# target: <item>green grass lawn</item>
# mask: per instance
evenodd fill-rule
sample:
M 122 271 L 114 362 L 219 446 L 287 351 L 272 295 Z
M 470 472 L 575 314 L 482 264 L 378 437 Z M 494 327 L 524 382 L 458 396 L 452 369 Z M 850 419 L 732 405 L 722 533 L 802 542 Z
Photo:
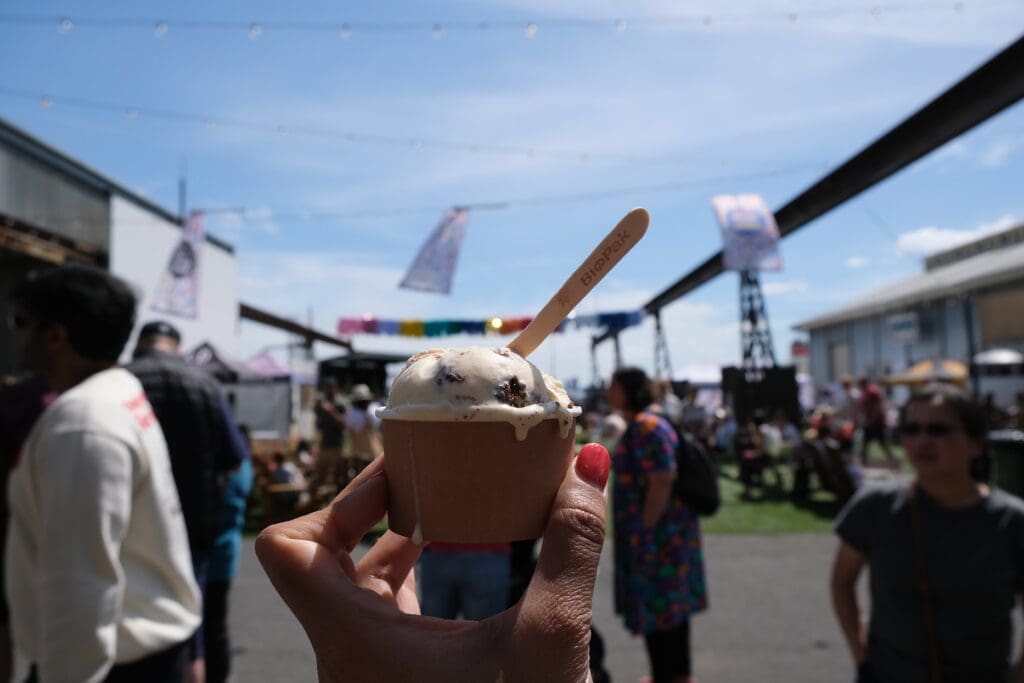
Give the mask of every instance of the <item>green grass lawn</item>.
M 831 530 L 832 520 L 841 507 L 833 494 L 815 490 L 808 501 L 796 505 L 789 496 L 792 478 L 788 467 L 780 466 L 777 470 L 782 474 L 785 488 L 781 490 L 769 488 L 765 491 L 757 491 L 749 498 L 741 498 L 742 485 L 734 478 L 735 465 L 727 464 L 722 467 L 719 483 L 722 496 L 722 504 L 715 516 L 702 518 L 701 527 L 704 533 L 723 534 L 827 533 Z M 767 475 L 768 481 L 773 482 L 771 476 Z
M 788 493 L 792 485 L 792 471 L 788 465 L 780 465 L 778 469 L 783 476 L 784 490 L 774 490 L 770 488 L 764 493 L 756 492 L 748 500 L 741 497 L 742 485 L 735 479 L 736 467 L 734 463 L 726 461 L 721 464 L 719 481 L 722 497 L 722 504 L 715 516 L 701 519 L 702 530 L 706 533 L 735 534 L 826 533 L 831 531 L 833 518 L 842 509 L 834 494 L 815 489 L 807 501 L 795 503 L 791 500 Z M 868 460 L 874 464 L 883 462 L 883 454 L 877 444 L 872 444 Z M 894 448 L 894 454 L 902 461 L 904 456 L 899 448 Z M 817 485 L 816 477 L 812 477 L 812 487 Z M 773 482 L 769 473 L 766 480 Z

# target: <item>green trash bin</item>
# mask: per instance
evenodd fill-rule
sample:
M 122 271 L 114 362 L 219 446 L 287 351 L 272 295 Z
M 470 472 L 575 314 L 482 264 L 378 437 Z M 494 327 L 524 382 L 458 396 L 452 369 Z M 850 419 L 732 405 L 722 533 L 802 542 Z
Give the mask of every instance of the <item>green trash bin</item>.
M 998 487 L 1016 496 L 1024 498 L 1024 431 L 1014 430 L 1000 430 L 989 433 L 989 452 L 995 471 L 995 482 Z

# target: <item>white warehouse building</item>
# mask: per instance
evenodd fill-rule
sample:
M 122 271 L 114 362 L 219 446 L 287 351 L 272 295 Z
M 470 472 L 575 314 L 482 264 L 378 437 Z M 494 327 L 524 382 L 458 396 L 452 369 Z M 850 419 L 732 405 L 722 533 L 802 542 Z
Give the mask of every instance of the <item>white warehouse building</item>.
M 194 318 L 176 317 L 152 310 L 152 300 L 174 250 L 182 237 L 180 217 L 0 118 L 0 312 L 6 320 L 10 291 L 30 270 L 71 261 L 89 263 L 107 269 L 131 283 L 139 296 L 138 323 L 157 318 L 167 319 L 182 331 L 185 349 L 207 341 L 231 357 L 236 353 L 239 315 L 238 268 L 232 247 L 208 234 L 199 259 L 197 314 Z M 0 332 L 0 377 L 14 371 L 13 335 L 5 324 Z

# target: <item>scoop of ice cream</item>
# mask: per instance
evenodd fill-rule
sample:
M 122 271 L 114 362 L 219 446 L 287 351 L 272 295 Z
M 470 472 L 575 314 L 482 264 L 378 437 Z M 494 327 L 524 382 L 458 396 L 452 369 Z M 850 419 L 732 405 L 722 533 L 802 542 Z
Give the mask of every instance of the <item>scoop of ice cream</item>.
M 559 419 L 564 437 L 581 409 L 573 405 L 560 381 L 546 375 L 524 358 L 506 348 L 468 347 L 461 349 L 431 349 L 413 356 L 393 382 L 386 407 L 377 412 L 381 418 L 417 421 L 468 421 L 509 422 L 514 426 L 518 440 L 525 439 L 528 429 L 546 419 Z

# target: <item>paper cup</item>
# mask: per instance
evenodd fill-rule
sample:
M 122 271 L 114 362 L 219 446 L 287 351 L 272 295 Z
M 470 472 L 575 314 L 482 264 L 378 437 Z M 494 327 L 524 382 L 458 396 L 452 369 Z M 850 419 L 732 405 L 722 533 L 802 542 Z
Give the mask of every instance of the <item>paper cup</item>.
M 413 537 L 418 530 L 423 540 L 469 543 L 485 543 L 532 539 L 543 535 L 554 499 L 573 456 L 574 428 L 562 439 L 558 419 L 548 419 L 530 429 L 525 441 L 516 440 L 512 425 L 504 422 L 439 422 L 386 420 L 383 424 L 385 454 L 384 464 L 389 490 L 389 529 L 403 536 Z

